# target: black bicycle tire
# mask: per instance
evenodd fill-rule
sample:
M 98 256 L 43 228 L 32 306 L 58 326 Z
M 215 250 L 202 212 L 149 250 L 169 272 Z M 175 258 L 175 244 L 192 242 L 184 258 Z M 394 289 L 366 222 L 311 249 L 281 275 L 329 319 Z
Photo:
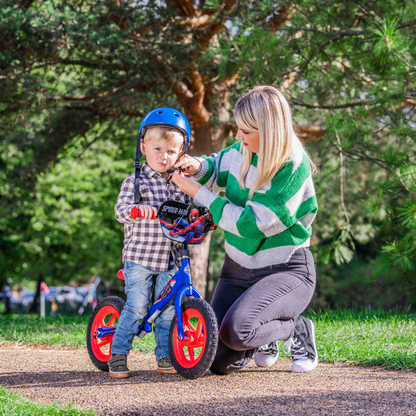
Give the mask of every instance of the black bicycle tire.
M 215 314 L 211 306 L 204 300 L 200 298 L 190 298 L 182 304 L 182 311 L 189 309 L 195 309 L 199 311 L 204 318 L 207 336 L 207 341 L 203 355 L 200 361 L 193 368 L 185 368 L 180 365 L 175 355 L 173 345 L 173 339 L 176 322 L 176 316 L 173 318 L 170 329 L 169 336 L 169 349 L 171 360 L 176 371 L 183 377 L 189 379 L 195 379 L 204 375 L 211 365 L 215 357 L 218 345 L 218 326 Z
M 120 316 L 125 304 L 124 300 L 116 296 L 109 296 L 100 301 L 94 309 L 88 323 L 86 338 L 87 346 L 88 353 L 91 360 L 95 367 L 102 371 L 106 372 L 110 371 L 106 360 L 105 362 L 100 360 L 95 356 L 91 342 L 91 333 L 94 321 L 98 313 L 103 307 L 108 306 L 114 306 L 120 314 Z

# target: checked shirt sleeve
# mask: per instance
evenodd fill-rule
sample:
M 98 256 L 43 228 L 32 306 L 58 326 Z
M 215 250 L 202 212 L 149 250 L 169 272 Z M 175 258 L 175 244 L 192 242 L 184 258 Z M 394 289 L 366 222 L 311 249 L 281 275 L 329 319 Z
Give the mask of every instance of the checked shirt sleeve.
M 317 203 L 308 158 L 304 157 L 302 162 L 293 173 L 293 163 L 289 163 L 277 173 L 268 189 L 264 188 L 255 193 L 252 200 L 247 200 L 244 206 L 235 205 L 229 200 L 242 199 L 237 197 L 240 191 L 237 187 L 231 190 L 227 188 L 227 200 L 218 197 L 203 187 L 199 190 L 194 199 L 197 203 L 208 207 L 213 216 L 213 220 L 224 230 L 243 238 L 260 239 L 273 236 L 284 232 L 292 227 L 300 227 L 308 230 L 317 212 Z
M 129 177 L 123 181 L 120 192 L 117 199 L 117 203 L 115 206 L 115 217 L 118 222 L 125 224 L 131 224 L 140 221 L 139 219 L 133 220 L 130 215 L 130 212 L 133 207 L 138 206 L 134 202 L 134 181 Z

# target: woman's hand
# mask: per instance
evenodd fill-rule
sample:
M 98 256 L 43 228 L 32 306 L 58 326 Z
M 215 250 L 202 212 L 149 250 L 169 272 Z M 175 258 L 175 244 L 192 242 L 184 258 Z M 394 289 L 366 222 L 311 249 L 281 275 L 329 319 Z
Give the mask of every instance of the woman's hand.
M 193 198 L 202 186 L 196 181 L 192 178 L 188 177 L 185 177 L 183 173 L 181 174 L 174 172 L 172 176 L 172 180 L 180 189 L 180 190 L 188 195 L 192 198 Z
M 183 155 L 180 159 L 174 166 L 175 167 L 179 169 L 180 167 L 184 171 L 186 176 L 191 176 L 197 174 L 201 169 L 201 163 L 196 159 L 188 155 Z

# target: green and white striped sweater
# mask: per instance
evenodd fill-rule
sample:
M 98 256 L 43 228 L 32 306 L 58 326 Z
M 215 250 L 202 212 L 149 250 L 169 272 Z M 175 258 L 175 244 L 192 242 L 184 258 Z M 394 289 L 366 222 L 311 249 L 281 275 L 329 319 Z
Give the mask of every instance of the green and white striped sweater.
M 301 148 L 293 151 L 289 161 L 283 165 L 272 181 L 256 192 L 251 200 L 248 198 L 250 186 L 254 183 L 257 173 L 257 154 L 253 155 L 252 163 L 246 178 L 246 189 L 241 189 L 237 179 L 243 159 L 240 149 L 240 143 L 238 142 L 218 153 L 201 159 L 202 169 L 194 178 L 204 186 L 198 191 L 194 198 L 194 204 L 208 207 L 213 216 L 213 220 L 225 231 L 225 251 L 236 262 L 245 268 L 254 269 L 288 262 L 296 248 L 310 246 L 311 226 L 318 209 L 309 160 Z M 216 195 L 221 191 L 225 191 L 225 200 Z

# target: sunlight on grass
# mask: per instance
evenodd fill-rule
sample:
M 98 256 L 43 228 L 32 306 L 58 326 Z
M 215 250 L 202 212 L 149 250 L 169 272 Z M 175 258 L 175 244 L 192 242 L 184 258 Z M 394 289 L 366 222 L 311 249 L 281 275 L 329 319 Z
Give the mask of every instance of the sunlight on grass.
M 64 406 L 57 403 L 48 405 L 38 402 L 32 401 L 21 395 L 13 391 L 7 390 L 0 386 L 0 415 L 15 416 L 29 415 L 32 416 L 93 416 L 98 414 L 92 410 L 79 410 L 71 404 Z
M 0 345 L 6 345 L 11 343 L 25 345 L 44 345 L 53 348 L 81 348 L 86 346 L 86 333 L 89 316 L 70 316 L 58 315 L 54 317 L 41 318 L 37 315 L 9 315 L 7 316 L 0 316 Z M 153 351 L 155 347 L 155 343 L 153 334 L 149 334 L 144 339 L 135 338 L 133 342 L 133 349 L 148 353 Z
M 320 361 L 366 365 L 378 365 L 390 369 L 416 369 L 416 318 L 414 314 L 407 314 L 394 312 L 374 311 L 346 311 L 340 310 L 308 315 L 315 322 L 318 353 Z
M 416 315 L 404 313 L 366 310 L 360 311 L 338 310 L 307 314 L 309 318 L 313 320 L 316 328 L 316 338 L 319 358 L 320 362 L 353 364 L 360 365 L 376 365 L 391 369 L 416 369 Z M 86 332 L 89 316 L 59 316 L 42 319 L 36 315 L 10 316 L 0 316 L 0 345 L 14 343 L 26 345 L 39 344 L 54 348 L 78 348 L 86 346 Z M 141 352 L 152 353 L 155 347 L 154 334 L 149 334 L 145 337 L 140 339 L 136 337 L 133 342 L 133 349 Z

